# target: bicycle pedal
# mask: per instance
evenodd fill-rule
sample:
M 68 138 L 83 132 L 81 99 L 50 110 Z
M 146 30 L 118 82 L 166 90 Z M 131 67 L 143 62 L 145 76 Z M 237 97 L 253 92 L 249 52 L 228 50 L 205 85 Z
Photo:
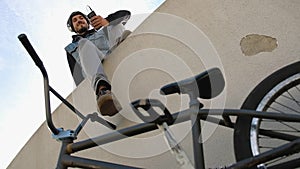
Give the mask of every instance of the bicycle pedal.
M 165 105 L 158 100 L 154 99 L 140 99 L 131 103 L 132 106 L 131 106 L 133 110 L 139 118 L 145 122 L 150 123 L 161 124 L 164 122 L 165 122 L 169 125 L 173 124 L 174 122 L 174 118 L 169 111 L 165 106 Z M 160 110 L 156 109 L 157 108 L 161 109 Z M 161 113 L 158 113 L 159 110 Z

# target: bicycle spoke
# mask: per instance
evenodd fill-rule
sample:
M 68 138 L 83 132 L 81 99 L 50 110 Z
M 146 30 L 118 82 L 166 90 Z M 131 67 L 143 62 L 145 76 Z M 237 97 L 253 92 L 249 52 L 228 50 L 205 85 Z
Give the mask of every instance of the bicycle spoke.
M 298 113 L 296 114 L 300 114 L 300 111 L 297 110 L 291 107 L 286 106 L 284 103 L 280 103 L 280 102 L 275 101 L 273 102 L 279 105 L 292 111 L 293 112 Z M 279 112 L 283 114 L 287 114 L 283 112 L 286 112 L 273 107 L 269 107 L 269 108 Z
M 283 121 L 275 120 L 265 119 L 261 119 L 261 123 L 263 127 L 261 127 L 267 129 L 269 128 L 273 130 L 274 131 L 284 132 L 291 133 L 296 132 L 294 133 L 299 132 L 300 132 L 300 130 L 298 128 L 300 127 L 298 123 L 298 126 L 296 123 L 292 123 Z M 275 124 L 277 126 L 278 126 L 280 125 L 278 124 L 282 124 L 280 126 L 285 127 L 280 129 L 273 129 Z
M 282 115 L 300 115 L 300 61 L 297 62 L 282 68 L 267 77 L 253 89 L 243 104 L 242 108 L 275 113 Z M 274 119 L 255 118 L 251 117 L 248 118 L 244 117 L 240 117 L 236 122 L 235 143 L 240 146 L 235 146 L 237 159 L 243 159 L 263 153 L 300 138 L 300 124 L 296 122 L 292 122 L 281 120 L 280 118 Z M 258 167 L 267 168 L 292 168 L 299 167 L 300 163 L 300 153 L 289 154 L 287 149 L 287 155 L 259 165 Z M 244 144 L 249 138 L 250 142 Z
M 288 134 L 277 132 L 272 130 L 268 130 L 260 129 L 259 132 L 260 136 L 261 135 L 267 136 L 271 138 L 275 138 L 288 141 L 292 141 L 299 138 L 298 136 Z
M 271 161 L 264 163 L 268 165 L 267 166 L 271 164 L 275 163 L 285 158 L 286 157 L 280 157 L 282 158 L 278 158 Z
M 291 160 L 283 162 L 284 163 L 281 163 L 271 166 L 268 167 L 268 169 L 272 169 L 285 168 L 293 168 L 300 167 L 300 158 L 296 158 L 296 159 Z
M 300 107 L 300 101 L 296 100 L 296 99 L 288 90 L 287 93 L 290 97 L 283 95 L 282 96 L 293 101 L 293 102 L 297 103 L 298 107 Z M 299 94 L 300 93 L 300 89 L 299 91 L 298 87 L 295 88 L 298 90 Z

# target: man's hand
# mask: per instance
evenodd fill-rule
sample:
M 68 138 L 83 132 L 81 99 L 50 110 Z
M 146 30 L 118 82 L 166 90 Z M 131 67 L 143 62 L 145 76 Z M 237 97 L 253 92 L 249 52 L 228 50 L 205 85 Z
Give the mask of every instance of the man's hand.
M 95 29 L 97 30 L 103 26 L 108 26 L 109 24 L 109 22 L 105 19 L 98 15 L 99 16 L 95 15 L 97 16 L 93 16 L 90 20 L 91 24 L 94 28 Z

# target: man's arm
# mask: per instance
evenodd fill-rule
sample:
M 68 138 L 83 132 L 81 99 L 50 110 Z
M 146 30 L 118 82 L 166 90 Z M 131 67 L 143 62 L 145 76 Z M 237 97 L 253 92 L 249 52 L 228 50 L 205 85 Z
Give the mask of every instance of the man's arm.
M 118 23 L 123 23 L 124 26 L 129 19 L 131 15 L 130 11 L 125 10 L 121 10 L 119 11 L 118 11 L 109 15 L 105 18 L 103 18 L 99 15 L 93 16 L 91 19 L 91 25 L 97 30 L 101 28 L 102 26 L 115 25 L 120 24 Z

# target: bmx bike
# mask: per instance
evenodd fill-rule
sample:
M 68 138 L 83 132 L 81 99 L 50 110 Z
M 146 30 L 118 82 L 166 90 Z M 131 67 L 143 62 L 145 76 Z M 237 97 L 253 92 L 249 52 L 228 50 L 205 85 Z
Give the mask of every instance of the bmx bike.
M 63 169 L 70 167 L 89 168 L 142 168 L 80 157 L 72 155 L 73 153 L 92 148 L 101 145 L 159 129 L 163 132 L 170 147 L 170 151 L 174 154 L 177 161 L 181 168 L 190 168 L 205 169 L 205 163 L 200 121 L 203 120 L 227 127 L 233 129 L 235 154 L 237 162 L 221 168 L 296 168 L 300 166 L 300 61 L 294 63 L 284 67 L 273 73 L 266 78 L 259 84 L 254 89 L 247 98 L 240 109 L 202 109 L 203 105 L 197 98 L 208 99 L 212 99 L 221 93 L 225 85 L 224 78 L 221 71 L 217 68 L 213 68 L 203 72 L 193 77 L 176 82 L 164 86 L 160 89 L 161 95 L 182 94 L 187 94 L 190 100 L 188 109 L 179 112 L 171 113 L 159 100 L 149 99 L 142 99 L 131 102 L 132 110 L 145 122 L 117 130 L 115 125 L 98 116 L 98 113 L 89 114 L 85 116 L 79 112 L 76 108 L 57 93 L 49 84 L 48 76 L 43 64 L 24 33 L 18 36 L 18 37 L 42 73 L 44 78 L 44 87 L 46 116 L 47 124 L 52 133 L 53 137 L 61 142 L 61 147 L 56 168 Z M 75 130 L 65 130 L 61 128 L 56 128 L 52 120 L 51 114 L 49 94 L 51 92 L 56 96 L 78 116 L 82 119 L 82 120 Z M 168 127 L 190 120 L 192 124 L 192 135 L 194 159 L 191 163 L 182 148 Z M 89 120 L 100 123 L 113 130 L 111 132 L 96 137 L 74 142 L 77 136 L 85 125 Z M 221 119 L 214 117 L 220 115 Z M 157 108 L 162 111 L 157 113 Z M 232 116 L 236 117 L 234 122 Z

